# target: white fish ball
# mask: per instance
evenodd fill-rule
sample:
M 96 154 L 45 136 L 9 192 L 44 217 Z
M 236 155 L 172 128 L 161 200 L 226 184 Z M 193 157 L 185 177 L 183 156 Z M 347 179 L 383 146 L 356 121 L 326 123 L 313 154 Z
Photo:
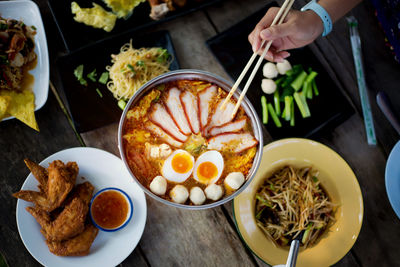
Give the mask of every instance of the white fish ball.
M 200 187 L 192 187 L 190 190 L 190 196 L 189 196 L 192 203 L 196 205 L 200 205 L 204 203 L 206 199 L 205 195 L 203 191 Z
M 176 185 L 170 192 L 170 196 L 174 202 L 182 204 L 185 203 L 189 196 L 189 193 L 186 187 L 182 185 Z
M 215 201 L 221 198 L 223 194 L 223 190 L 222 186 L 214 184 L 210 184 L 204 190 L 207 197 L 207 198 Z
M 243 173 L 239 172 L 233 172 L 229 174 L 228 174 L 225 179 L 224 182 L 226 186 L 234 190 L 236 190 L 244 183 L 245 179 Z
M 288 70 L 292 69 L 292 67 L 289 61 L 285 59 L 284 58 L 283 62 L 278 62 L 276 65 L 277 69 L 279 73 L 279 74 L 284 75 Z
M 167 180 L 162 176 L 156 176 L 152 181 L 150 184 L 150 190 L 154 193 L 158 195 L 164 195 L 167 189 Z
M 278 72 L 277 68 L 275 64 L 271 62 L 267 62 L 263 67 L 263 73 L 264 77 L 271 79 L 276 78 L 278 76 Z
M 272 94 L 276 91 L 277 87 L 276 84 L 273 80 L 269 79 L 263 79 L 261 85 L 262 91 L 266 94 Z

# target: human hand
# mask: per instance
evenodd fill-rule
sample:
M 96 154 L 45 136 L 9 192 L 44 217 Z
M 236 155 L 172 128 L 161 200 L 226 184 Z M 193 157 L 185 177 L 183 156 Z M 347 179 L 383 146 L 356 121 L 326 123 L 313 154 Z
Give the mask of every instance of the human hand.
M 255 27 L 248 37 L 249 41 L 252 45 L 253 52 L 257 51 L 261 56 L 262 50 L 260 47 L 263 40 L 269 41 L 273 40 L 271 47 L 265 57 L 269 61 L 281 62 L 291 54 L 284 50 L 301 47 L 311 43 L 323 32 L 323 23 L 317 14 L 312 11 L 308 11 L 302 12 L 294 10 L 290 11 L 282 24 L 269 27 L 279 10 L 277 7 L 273 7 L 268 10 L 266 14 Z

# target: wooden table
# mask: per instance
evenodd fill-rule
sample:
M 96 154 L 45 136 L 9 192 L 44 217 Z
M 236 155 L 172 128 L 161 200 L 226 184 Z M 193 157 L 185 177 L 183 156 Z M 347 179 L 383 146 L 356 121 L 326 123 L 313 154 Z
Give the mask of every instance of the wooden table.
M 393 146 L 399 138 L 378 108 L 375 101 L 375 95 L 378 90 L 385 90 L 396 107 L 397 114 L 400 114 L 400 91 L 397 87 L 400 83 L 400 65 L 396 63 L 384 45 L 384 36 L 379 27 L 370 2 L 365 2 L 351 12 L 359 19 L 367 79 L 377 134 L 378 146 L 372 147 L 367 145 L 352 57 L 346 22 L 342 19 L 336 24 L 332 33 L 326 38 L 320 38 L 311 47 L 326 68 L 336 80 L 339 90 L 343 90 L 357 112 L 331 132 L 322 134 L 314 139 L 327 145 L 339 153 L 351 166 L 358 178 L 364 198 L 365 212 L 361 232 L 353 248 L 336 266 L 400 266 L 400 255 L 398 247 L 400 234 L 400 221 L 393 212 L 387 198 L 384 183 L 384 173 L 387 156 Z M 232 207 L 231 203 L 213 209 L 201 211 L 188 211 L 162 205 L 147 196 L 148 212 L 146 227 L 139 245 L 121 265 L 138 266 L 267 266 L 248 250 L 236 231 L 232 215 Z M 51 91 L 46 105 L 36 113 L 41 132 L 37 133 L 16 120 L 11 120 L 0 123 L 0 203 L 0 251 L 11 266 L 35 266 L 39 265 L 25 248 L 19 236 L 15 220 L 16 200 L 10 195 L 18 190 L 29 173 L 22 160 L 27 157 L 39 162 L 48 156 L 60 150 L 81 145 L 53 93 Z M 260 0 L 246 1 L 236 0 L 226 0 L 219 4 L 160 25 L 151 30 L 166 29 L 170 31 L 182 68 L 204 69 L 229 79 L 222 67 L 215 59 L 205 45 L 207 39 L 226 29 L 260 8 L 269 2 Z M 80 135 L 85 145 L 101 148 L 117 155 L 117 123 Z M 35 0 L 39 5 L 43 17 L 47 35 L 52 69 L 56 57 L 65 52 L 62 42 L 45 0 Z M 296 8 L 301 7 L 305 1 L 297 0 Z M 272 140 L 265 131 L 265 144 Z M 53 71 L 50 79 L 55 79 Z

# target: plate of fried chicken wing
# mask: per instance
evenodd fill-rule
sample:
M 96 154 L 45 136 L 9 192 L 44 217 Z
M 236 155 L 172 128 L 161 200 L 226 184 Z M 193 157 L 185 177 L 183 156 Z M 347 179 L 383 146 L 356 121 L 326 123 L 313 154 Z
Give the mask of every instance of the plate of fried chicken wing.
M 115 266 L 122 262 L 134 249 L 142 236 L 146 219 L 146 202 L 144 194 L 140 188 L 130 177 L 121 160 L 112 154 L 95 148 L 80 147 L 68 149 L 55 153 L 38 164 L 26 158 L 24 163 L 31 172 L 26 179 L 20 190 L 12 195 L 18 198 L 16 212 L 17 226 L 22 240 L 27 249 L 38 262 L 46 266 Z M 133 217 L 127 226 L 117 232 L 107 232 L 101 231 L 93 225 L 89 214 L 89 206 L 93 195 L 105 187 L 115 187 L 124 190 L 133 201 Z

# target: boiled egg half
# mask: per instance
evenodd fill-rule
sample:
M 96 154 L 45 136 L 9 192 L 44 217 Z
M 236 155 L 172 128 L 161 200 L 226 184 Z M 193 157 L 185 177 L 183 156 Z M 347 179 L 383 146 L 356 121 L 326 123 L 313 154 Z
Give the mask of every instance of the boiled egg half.
M 162 169 L 162 174 L 167 180 L 178 183 L 184 182 L 188 178 L 189 178 L 192 173 L 194 165 L 194 158 L 191 154 L 184 150 L 179 149 L 173 152 L 164 162 Z
M 217 151 L 207 151 L 199 156 L 196 161 L 194 168 L 194 173 L 193 175 L 195 179 L 201 183 L 206 185 L 214 183 L 219 179 L 222 174 L 224 167 L 224 161 L 222 155 Z

